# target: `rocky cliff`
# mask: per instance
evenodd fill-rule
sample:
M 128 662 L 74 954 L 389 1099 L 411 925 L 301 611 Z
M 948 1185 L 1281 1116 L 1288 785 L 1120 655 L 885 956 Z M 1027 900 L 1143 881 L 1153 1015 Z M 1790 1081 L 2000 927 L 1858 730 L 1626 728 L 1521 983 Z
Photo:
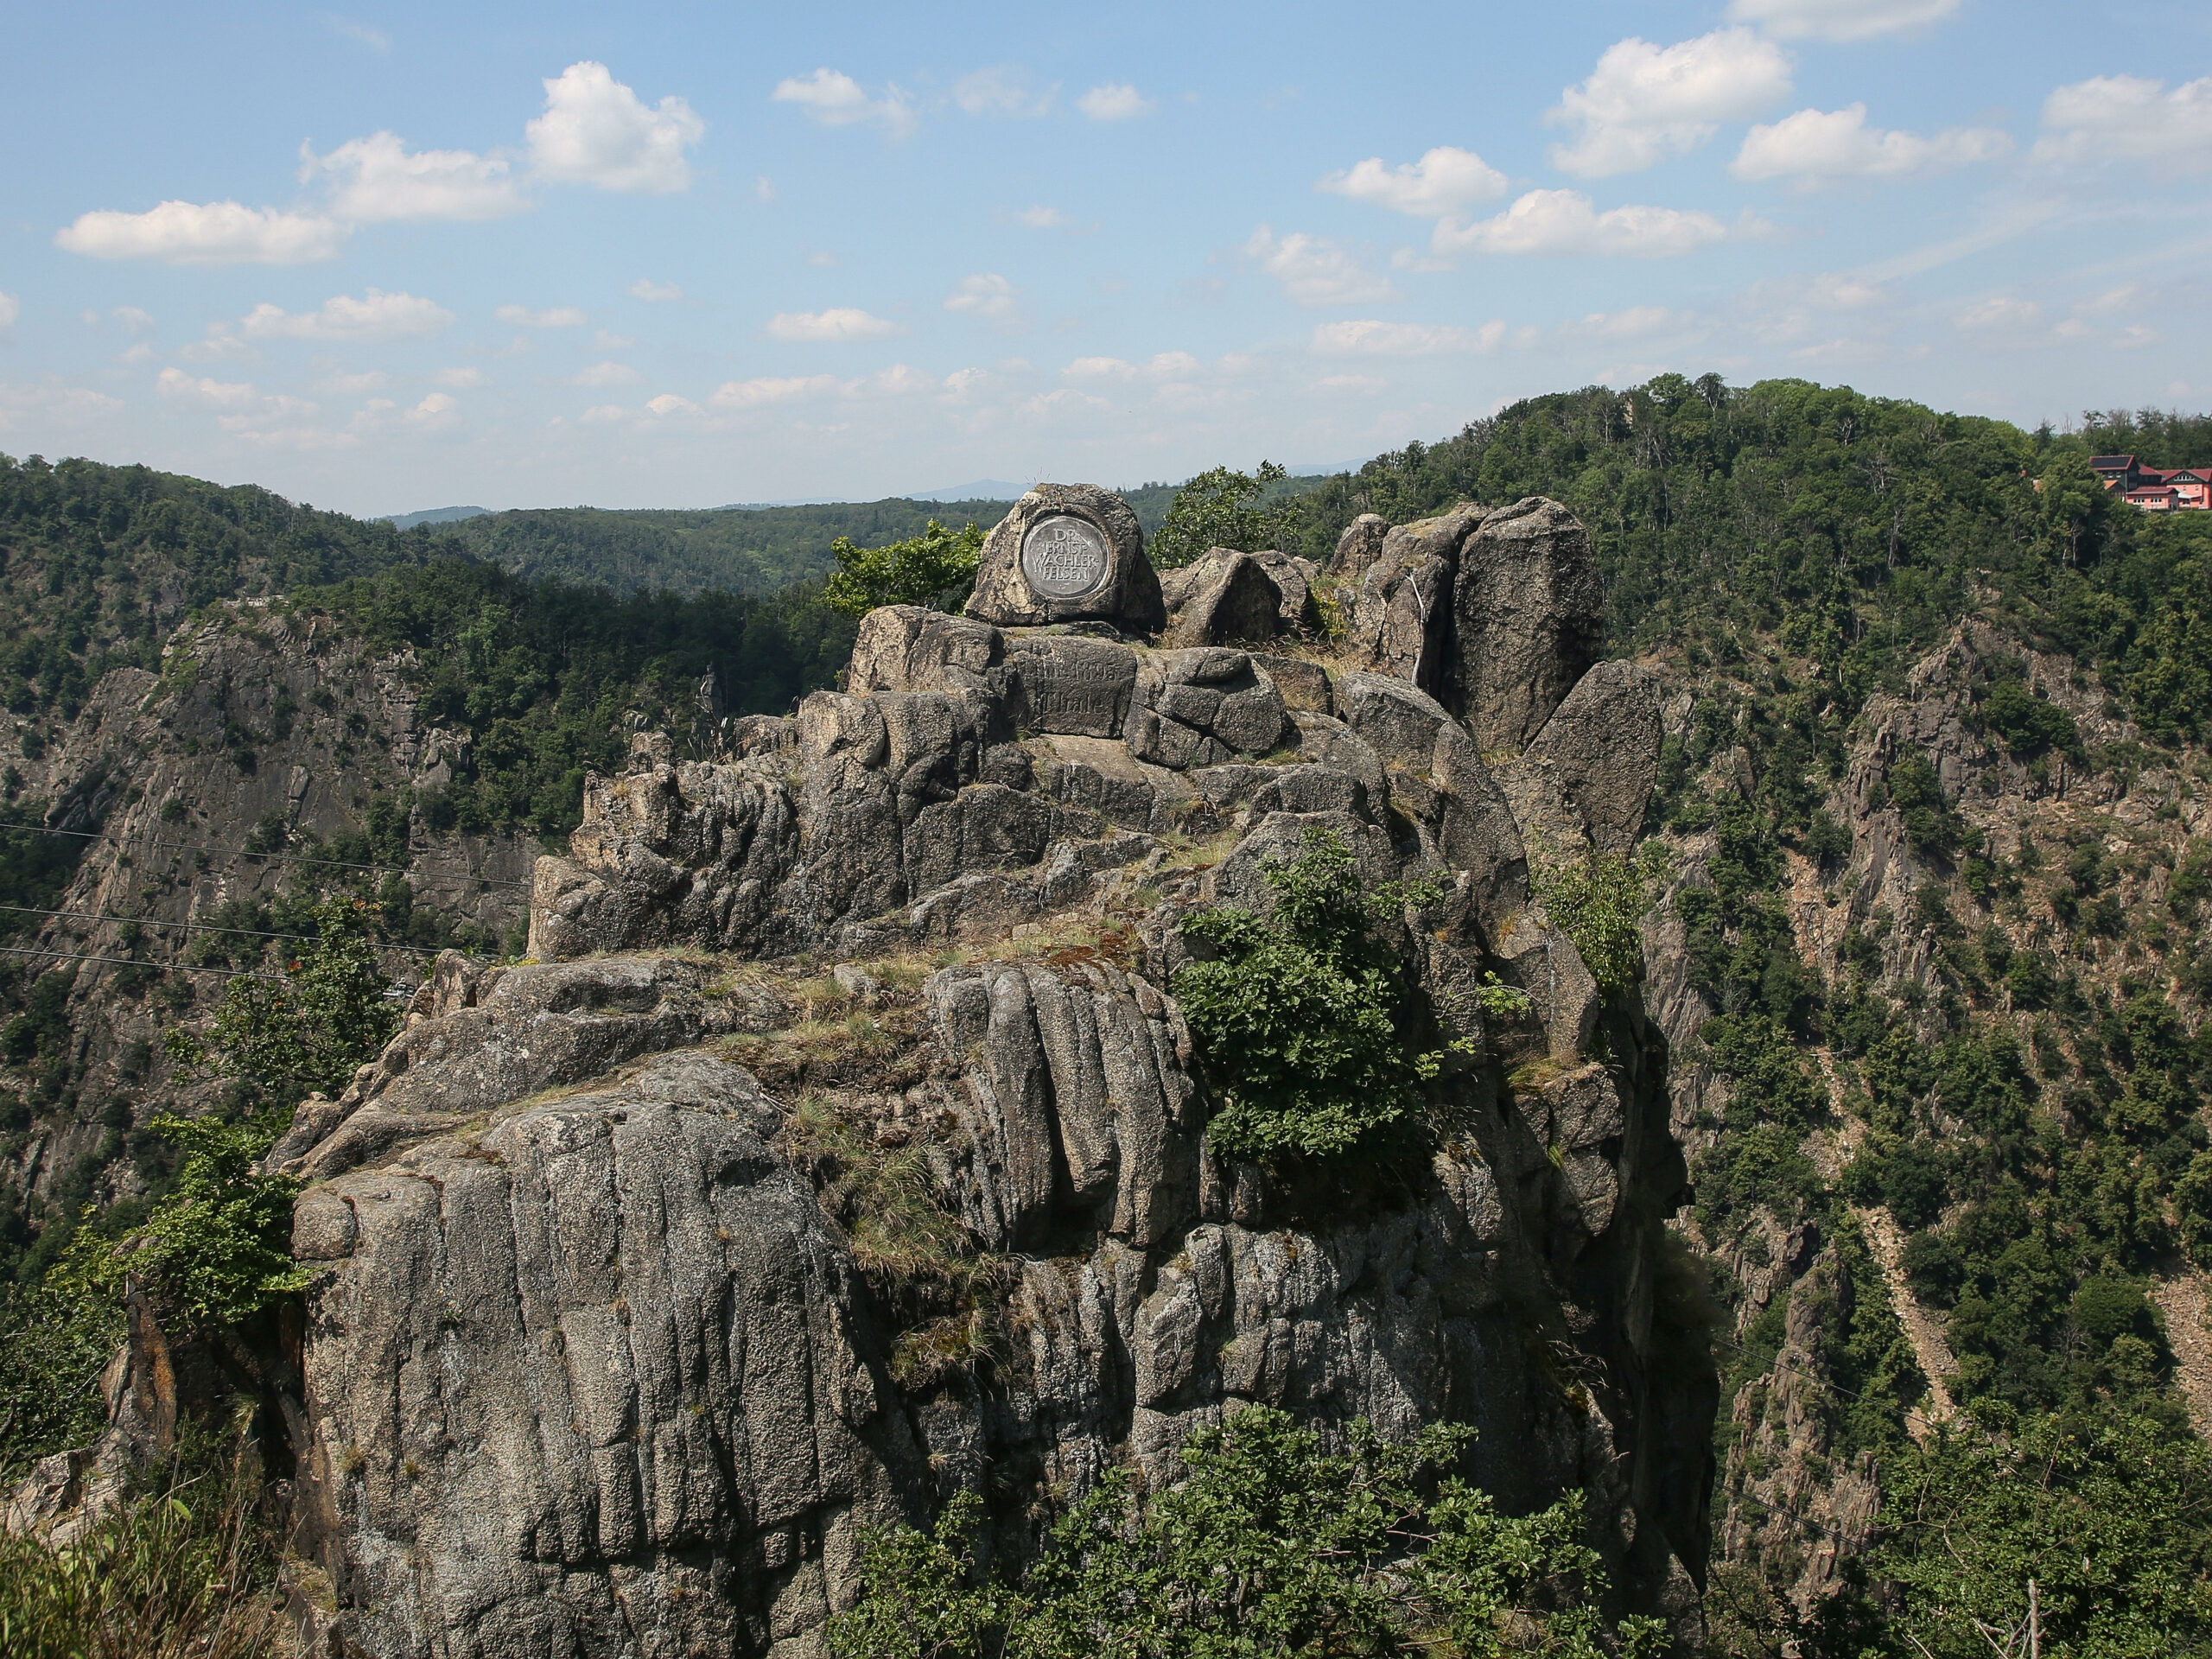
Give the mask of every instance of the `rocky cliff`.
M 1687 1189 L 1669 1116 L 1668 1042 L 1631 992 L 1607 997 L 1541 902 L 1530 863 L 1632 837 L 1659 762 L 1656 684 L 1624 664 L 1593 667 L 1596 580 L 1580 525 L 1550 502 L 1351 534 L 1332 567 L 1238 555 L 1169 585 L 1168 650 L 1097 620 L 1029 629 L 897 607 L 867 619 L 842 690 L 724 728 L 712 759 L 679 760 L 667 737 L 640 733 L 626 773 L 593 779 L 566 855 L 537 861 L 524 962 L 441 958 L 391 1046 L 336 1100 L 309 1100 L 268 1161 L 302 1178 L 294 1252 L 320 1267 L 296 1341 L 248 1366 L 283 1433 L 298 1553 L 296 1605 L 316 1650 L 385 1656 L 810 1654 L 850 1593 L 859 1536 L 971 1489 L 988 1500 L 994 1552 L 1018 1558 L 1046 1516 L 1117 1463 L 1160 1481 L 1193 1430 L 1261 1401 L 1332 1429 L 1363 1416 L 1395 1434 L 1446 1417 L 1478 1427 L 1467 1473 L 1515 1510 L 1580 1488 L 1622 1609 L 1662 1610 L 1694 1630 L 1707 1554 L 1714 1382 L 1698 1293 L 1665 1226 Z M 1320 828 L 1353 848 L 1366 879 L 1433 878 L 1394 931 L 1446 1065 L 1427 1102 L 1434 1142 L 1422 1159 L 1339 1176 L 1233 1163 L 1207 1143 L 1211 1079 L 1171 992 L 1197 911 L 1274 902 L 1264 872 Z

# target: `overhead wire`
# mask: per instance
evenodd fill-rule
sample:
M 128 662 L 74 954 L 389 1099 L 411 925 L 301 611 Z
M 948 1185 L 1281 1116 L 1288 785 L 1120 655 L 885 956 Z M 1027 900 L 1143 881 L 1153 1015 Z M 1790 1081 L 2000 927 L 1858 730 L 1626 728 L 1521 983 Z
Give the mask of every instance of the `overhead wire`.
M 155 971 L 173 971 L 208 974 L 233 977 L 249 977 L 289 983 L 289 976 L 253 969 L 226 969 L 177 963 L 168 963 L 81 954 L 58 952 L 11 945 L 0 945 L 0 953 L 39 959 L 142 968 Z
M 111 836 L 102 832 L 77 831 L 41 825 L 11 824 L 0 826 L 0 833 L 17 831 L 106 842 L 114 845 L 143 845 L 166 850 L 213 853 L 225 855 L 391 874 L 421 874 L 427 880 L 474 880 L 486 886 L 530 888 L 532 882 L 470 874 L 448 877 L 396 867 L 382 866 L 278 852 L 225 848 L 202 843 L 175 843 L 137 836 Z
M 165 921 L 149 918 L 118 916 L 103 913 L 42 909 L 0 904 L 0 912 L 127 925 L 146 927 L 238 935 L 251 938 L 310 944 L 318 943 L 320 936 L 302 935 L 194 922 Z M 440 953 L 438 949 L 370 941 L 374 948 L 434 957 Z

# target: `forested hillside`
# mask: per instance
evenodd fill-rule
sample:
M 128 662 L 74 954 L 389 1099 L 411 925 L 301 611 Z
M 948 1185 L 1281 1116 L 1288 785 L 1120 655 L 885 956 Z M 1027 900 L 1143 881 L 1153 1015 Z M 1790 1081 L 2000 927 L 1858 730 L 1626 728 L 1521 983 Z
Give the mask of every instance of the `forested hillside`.
M 1741 388 L 1669 375 L 1624 393 L 1601 387 L 1531 400 L 1330 480 L 1281 480 L 1264 499 L 1300 499 L 1300 550 L 1324 560 L 1357 514 L 1407 521 L 1461 502 L 1554 496 L 1586 524 L 1606 581 L 1613 654 L 1637 657 L 1665 681 L 1667 748 L 1646 830 L 1645 1001 L 1672 1040 L 1673 1108 L 1695 1185 L 1680 1225 L 1707 1279 L 1724 1383 L 1709 1616 L 1714 1655 L 1986 1652 L 1972 1624 L 2012 1629 L 2035 1579 L 2048 1653 L 2212 1652 L 2212 513 L 2144 514 L 2105 495 L 2086 458 L 2114 448 L 2162 466 L 2212 463 L 2212 418 L 2117 413 L 2039 432 L 1793 380 Z M 275 822 L 258 847 L 377 866 L 332 880 L 269 878 L 226 919 L 270 932 L 321 931 L 307 901 L 348 893 L 387 944 L 448 938 L 388 877 L 445 846 L 553 842 L 575 823 L 583 768 L 615 766 L 632 725 L 664 725 L 688 744 L 716 713 L 780 712 L 843 666 L 853 630 L 816 586 L 838 535 L 868 546 L 1000 513 L 1000 504 L 906 502 L 705 513 L 521 512 L 403 532 L 141 469 L 0 461 L 0 577 L 14 630 L 0 657 L 19 753 L 6 785 L 13 825 L 110 809 L 33 783 L 105 672 L 137 667 L 176 699 L 193 688 L 162 645 L 194 611 L 215 633 L 264 626 L 216 602 L 269 594 L 276 642 L 334 628 L 405 695 L 409 765 L 360 792 L 355 840 L 313 842 Z M 8 972 L 0 1129 L 29 1201 L 0 1216 L 0 1251 L 29 1276 L 48 1269 L 70 1205 L 122 1193 L 128 1220 L 175 1184 L 178 1154 L 148 1122 L 168 1074 L 121 1043 L 88 1051 L 65 972 Z M 372 696 L 317 709 L 227 686 L 205 702 L 205 767 L 272 765 L 295 721 L 329 728 L 312 766 L 326 770 Z M 75 852 L 18 827 L 6 834 L 0 903 L 48 908 L 75 869 Z M 67 1192 L 28 1151 L 60 1124 L 75 1161 Z M 133 982 L 145 1020 L 207 1016 Z M 1130 498 L 1156 532 L 1176 492 L 1148 485 Z
M 1690 1149 L 1697 1195 L 1686 1227 L 1713 1262 L 1726 1379 L 1712 1617 L 1717 1653 L 1985 1652 L 1970 1625 L 2023 1626 L 2029 1578 L 2038 1580 L 2046 1652 L 2200 1651 L 2212 1632 L 2204 1430 L 2212 1427 L 2204 1269 L 2212 1264 L 2212 1157 L 2207 1154 L 2212 764 L 2200 746 L 2212 710 L 2212 514 L 2145 515 L 2104 495 L 2087 455 L 2126 448 L 2167 466 L 2212 460 L 2212 421 L 2113 415 L 2060 435 L 1794 382 L 1736 389 L 1668 376 L 1626 395 L 1600 389 L 1520 404 L 1435 447 L 1411 446 L 1330 486 L 1310 526 L 1309 551 L 1363 510 L 1402 521 L 1458 500 L 1553 494 L 1584 518 L 1605 569 L 1615 645 L 1661 668 L 1672 690 L 1661 791 L 1647 826 L 1675 874 L 1644 928 L 1651 1001 L 1676 1035 L 1676 1128 Z

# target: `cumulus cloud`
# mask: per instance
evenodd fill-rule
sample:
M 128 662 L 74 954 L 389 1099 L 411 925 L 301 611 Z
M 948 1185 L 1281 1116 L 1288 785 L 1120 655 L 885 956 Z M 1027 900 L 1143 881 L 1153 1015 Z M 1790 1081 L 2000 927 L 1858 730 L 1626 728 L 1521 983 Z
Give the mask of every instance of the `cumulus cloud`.
M 10 327 L 19 319 L 21 313 L 20 302 L 16 296 L 0 291 L 0 330 Z
M 238 333 L 245 339 L 284 339 L 361 341 L 425 337 L 438 333 L 454 321 L 454 314 L 432 301 L 404 292 L 389 293 L 370 287 L 360 299 L 343 295 L 332 297 L 315 311 L 291 314 L 268 302 L 257 306 L 240 323 Z
M 1040 230 L 1072 227 L 1074 221 L 1056 207 L 1038 204 L 1014 212 L 1009 215 L 1013 222 L 1027 228 Z
M 1694 319 L 1662 306 L 1636 306 L 1614 313 L 1594 313 L 1585 315 L 1580 321 L 1565 325 L 1562 331 L 1580 339 L 1610 340 L 1630 340 L 1694 326 Z
M 1807 108 L 1774 124 L 1752 126 L 1729 169 L 1735 177 L 1752 182 L 1788 177 L 1801 189 L 1845 179 L 1892 180 L 1998 159 L 2012 152 L 2012 140 L 2003 130 L 1986 128 L 1953 128 L 1926 137 L 1902 130 L 1867 127 L 1866 105 L 1858 103 L 1831 113 Z
M 1028 118 L 1040 117 L 1050 111 L 1058 84 L 1039 88 L 1033 84 L 1027 70 L 1018 66 L 1007 65 L 982 67 L 960 77 L 953 85 L 953 102 L 969 115 Z
M 209 265 L 250 263 L 293 265 L 334 257 L 346 234 L 342 225 L 323 215 L 248 208 L 233 200 L 200 204 L 168 200 L 140 214 L 104 210 L 86 213 L 55 234 L 54 244 L 65 251 L 104 259 L 153 259 L 177 264 Z
M 1450 146 L 1429 149 L 1417 162 L 1389 168 L 1380 157 L 1370 157 L 1345 170 L 1325 175 L 1315 188 L 1414 216 L 1440 219 L 1478 202 L 1501 197 L 1509 187 L 1506 176 L 1471 151 Z
M 642 372 L 627 365 L 610 359 L 588 366 L 574 376 L 570 384 L 586 387 L 601 387 L 635 384 L 645 378 Z
M 2033 159 L 2081 163 L 2117 161 L 2146 162 L 2193 168 L 2212 163 L 2212 77 L 2200 78 L 2166 91 L 2163 82 L 2125 74 L 2097 77 L 2057 88 L 2047 97 L 2041 118 L 2047 133 L 2034 147 Z
M 1176 379 L 1196 372 L 1201 367 L 1198 359 L 1187 353 L 1178 351 L 1158 353 L 1141 365 L 1111 356 L 1084 356 L 1071 360 L 1061 372 L 1065 378 L 1079 381 L 1106 381 L 1133 382 L 1141 378 L 1155 381 Z
M 259 394 L 251 383 L 223 383 L 209 378 L 196 378 L 173 365 L 163 369 L 156 380 L 156 392 L 165 397 L 188 400 L 218 409 L 235 409 L 251 406 L 259 402 Z
M 1756 24 L 1777 38 L 1812 37 L 1835 41 L 1859 41 L 1931 24 L 1955 14 L 1961 0 L 1732 0 L 1727 15 L 1732 22 Z
M 898 324 L 857 308 L 830 308 L 818 312 L 779 313 L 772 318 L 766 332 L 775 340 L 795 342 L 849 342 L 887 337 L 899 331 Z
M 718 406 L 734 408 L 747 408 L 829 394 L 838 387 L 835 378 L 823 373 L 812 376 L 782 378 L 760 378 L 725 383 L 712 394 L 711 401 Z
M 559 77 L 544 79 L 545 112 L 527 123 L 525 132 L 534 172 L 547 179 L 591 185 L 612 191 L 669 194 L 688 188 L 690 173 L 684 152 L 702 139 L 706 125 L 682 97 L 670 95 L 649 108 L 601 62 L 584 60 L 570 65 Z
M 1485 353 L 1495 349 L 1506 337 L 1506 324 L 1495 320 L 1474 329 L 1459 326 L 1388 322 L 1372 319 L 1338 321 L 1320 325 L 1314 332 L 1311 347 L 1317 354 L 1344 356 L 1422 356 L 1449 353 Z
M 1997 296 L 1975 302 L 1960 313 L 1953 319 L 1959 327 L 1980 334 L 2012 334 L 2032 327 L 2041 320 L 2042 309 L 2036 302 L 2014 296 Z
M 1357 304 L 1394 300 L 1401 296 L 1388 278 L 1366 268 L 1351 251 L 1331 240 L 1296 232 L 1278 238 L 1268 226 L 1262 225 L 1242 249 L 1245 256 L 1281 283 L 1287 297 L 1300 305 Z
M 587 321 L 586 313 L 575 307 L 559 307 L 535 310 L 521 305 L 510 303 L 499 306 L 494 312 L 495 321 L 505 325 L 541 329 L 582 327 Z
M 945 310 L 1002 322 L 1013 321 L 1019 314 L 1019 293 L 1014 284 L 1001 275 L 988 272 L 971 275 L 962 279 L 943 302 Z
M 916 120 L 905 94 L 897 86 L 888 86 L 881 99 L 872 99 L 852 77 L 824 67 L 804 78 L 787 78 L 778 84 L 771 95 L 772 100 L 794 104 L 812 119 L 823 125 L 838 126 L 874 122 L 898 137 L 911 131 Z
M 696 404 L 677 394 L 663 393 L 647 401 L 644 407 L 646 412 L 659 417 L 682 413 L 697 414 L 702 412 Z
M 1077 101 L 1077 106 L 1084 116 L 1096 121 L 1116 121 L 1132 118 L 1147 113 L 1154 107 L 1154 101 L 1143 96 L 1134 85 L 1124 83 L 1104 83 L 1088 90 Z
M 1609 47 L 1586 82 L 1564 91 L 1560 104 L 1546 113 L 1546 122 L 1578 130 L 1573 141 L 1550 149 L 1553 165 L 1582 177 L 1602 177 L 1645 168 L 1670 156 L 1685 153 L 1711 139 L 1721 122 L 1751 118 L 1787 96 L 1792 87 L 1789 60 L 1780 48 L 1744 27 L 1725 29 L 1666 48 L 1633 36 Z
M 458 408 L 457 400 L 447 392 L 437 391 L 429 394 L 406 413 L 405 419 L 411 423 L 426 428 L 434 428 L 448 424 L 455 416 Z
M 498 218 L 522 211 L 529 206 L 512 178 L 507 160 L 463 150 L 407 151 L 401 137 L 382 130 L 365 138 L 353 139 L 321 156 L 302 145 L 301 175 L 303 183 L 326 179 L 331 187 L 330 213 L 350 223 L 416 220 L 474 220 Z
M 663 284 L 656 283 L 647 278 L 641 277 L 631 284 L 626 290 L 630 296 L 649 303 L 670 302 L 683 298 L 683 291 L 680 285 L 672 283 Z
M 481 369 L 472 365 L 442 368 L 433 377 L 437 385 L 454 390 L 468 390 L 485 385 L 486 378 Z
M 118 325 L 128 334 L 136 334 L 149 331 L 154 327 L 156 321 L 151 314 L 138 307 L 125 305 L 114 308 L 111 314 Z
M 1528 192 L 1501 213 L 1471 224 L 1441 221 L 1433 236 L 1433 251 L 1441 258 L 1468 253 L 1663 257 L 1685 254 L 1751 228 L 1763 228 L 1756 219 L 1740 220 L 1737 231 L 1709 213 L 1632 205 L 1599 213 L 1586 194 L 1568 189 Z

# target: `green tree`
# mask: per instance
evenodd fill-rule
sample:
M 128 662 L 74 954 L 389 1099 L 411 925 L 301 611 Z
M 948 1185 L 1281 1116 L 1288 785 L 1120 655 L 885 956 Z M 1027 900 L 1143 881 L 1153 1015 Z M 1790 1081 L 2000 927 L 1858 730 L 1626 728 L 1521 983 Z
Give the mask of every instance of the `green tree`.
M 874 548 L 861 548 L 842 536 L 832 543 L 837 567 L 830 575 L 824 594 L 827 604 L 854 617 L 887 605 L 950 605 L 976 577 L 983 535 L 973 521 L 957 532 L 932 518 L 920 535 Z
M 175 1027 L 164 1033 L 164 1044 L 180 1065 L 191 1068 L 213 1064 L 245 1084 L 252 1104 L 289 1109 L 311 1091 L 337 1095 L 363 1060 L 373 1055 L 399 1027 L 400 1009 L 386 995 L 389 981 L 378 963 L 376 947 L 367 936 L 372 912 L 362 901 L 338 898 L 315 906 L 319 937 L 304 949 L 282 980 L 242 976 L 232 981 L 205 1039 Z
M 1941 1659 L 1985 1659 L 1993 1650 L 2024 1655 L 2031 1580 L 2036 1586 L 2043 1653 L 2073 1659 L 2138 1659 L 2212 1653 L 2212 1534 L 2204 1518 L 2212 1503 L 2212 1458 L 2184 1426 L 2107 1406 L 2086 1411 L 2021 1416 L 1986 1409 L 1980 1421 L 1948 1426 L 1931 1447 L 1901 1459 L 1885 1472 L 1885 1538 L 1871 1566 L 1902 1598 L 1891 1625 L 1895 1648 Z
M 1148 557 L 1156 569 L 1167 569 L 1190 563 L 1216 547 L 1243 551 L 1296 549 L 1300 543 L 1304 519 L 1302 501 L 1294 498 L 1270 506 L 1257 505 L 1269 486 L 1286 479 L 1286 470 L 1278 464 L 1262 461 L 1255 475 L 1219 467 L 1195 476 L 1181 486 L 1159 531 L 1148 542 Z
M 1221 1103 L 1207 1129 L 1212 1142 L 1231 1155 L 1248 1159 L 1323 1158 L 1378 1147 L 1384 1131 L 1407 1116 L 1421 1084 L 1436 1075 L 1440 1057 L 1421 1052 L 1402 1029 L 1408 988 L 1398 958 L 1379 937 L 1408 902 L 1433 899 L 1433 890 L 1393 883 L 1363 892 L 1354 852 L 1340 836 L 1312 826 L 1294 859 L 1265 862 L 1262 873 L 1281 896 L 1271 917 L 1226 906 L 1188 920 L 1185 935 L 1211 957 L 1178 972 L 1173 985 Z
M 124 1256 L 131 1271 L 143 1275 L 168 1304 L 195 1325 L 241 1325 L 283 1298 L 304 1289 L 311 1272 L 295 1264 L 289 1254 L 291 1206 L 298 1185 L 288 1177 L 257 1175 L 252 1166 L 272 1142 L 271 1124 L 162 1115 L 151 1126 L 181 1147 L 177 1186 L 125 1243 Z
M 1605 1576 L 1599 1558 L 1583 1544 L 1580 1494 L 1529 1517 L 1502 1517 L 1485 1495 L 1453 1478 L 1437 1480 L 1473 1436 L 1465 1426 L 1432 1426 L 1409 1444 L 1387 1445 L 1363 1421 L 1350 1426 L 1346 1452 L 1324 1452 L 1318 1436 L 1274 1408 L 1255 1406 L 1194 1435 L 1182 1451 L 1183 1479 L 1141 1500 L 1116 1471 L 1052 1527 L 1038 1559 L 1016 1584 L 981 1576 L 969 1539 L 981 1517 L 981 1500 L 966 1493 L 949 1504 L 931 1535 L 897 1528 L 863 1544 L 858 1605 L 831 1621 L 830 1641 L 837 1659 L 1261 1659 L 1261 1656 L 1389 1656 L 1416 1648 L 1443 1659 L 1486 1659 L 1512 1649 L 1599 1659 Z M 1614 1634 L 1623 1656 L 1656 1655 L 1665 1642 L 1658 1620 L 1630 1618 Z
M 1603 992 L 1611 995 L 1641 979 L 1643 967 L 1640 925 L 1649 901 L 1649 881 L 1659 874 L 1664 850 L 1660 843 L 1650 842 L 1638 860 L 1617 854 L 1597 854 L 1542 871 L 1537 883 L 1539 896 L 1552 919 L 1573 944 Z

